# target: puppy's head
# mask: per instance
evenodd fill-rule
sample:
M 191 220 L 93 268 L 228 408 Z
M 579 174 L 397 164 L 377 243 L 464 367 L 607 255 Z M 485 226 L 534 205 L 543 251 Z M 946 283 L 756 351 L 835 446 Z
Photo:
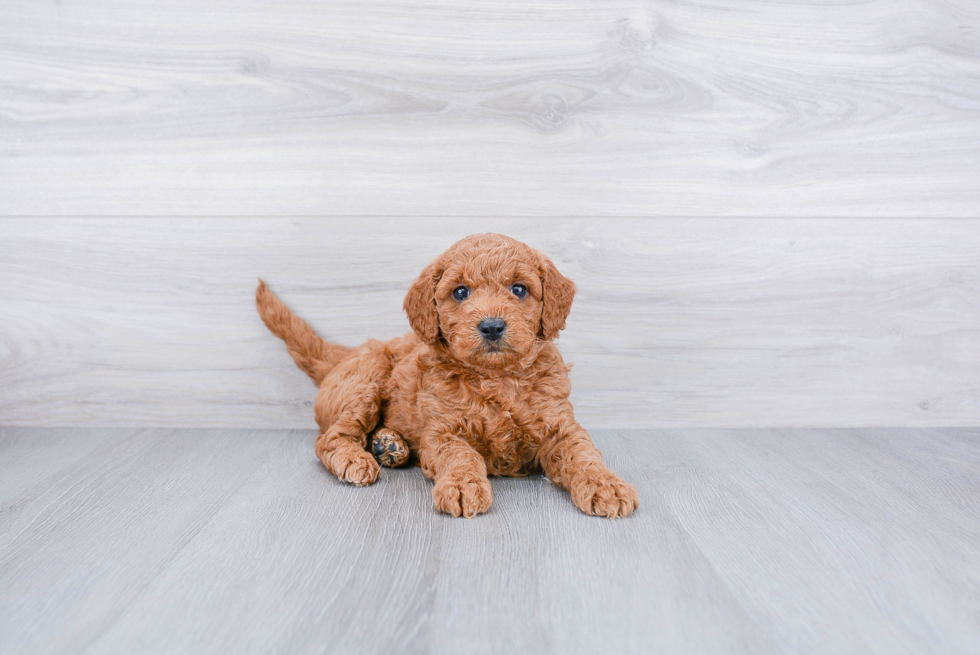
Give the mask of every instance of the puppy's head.
M 421 340 L 431 345 L 442 344 L 452 357 L 478 368 L 503 369 L 525 366 L 537 355 L 543 342 L 554 339 L 565 325 L 575 291 L 573 283 L 559 273 L 552 262 L 541 253 L 516 240 L 498 234 L 482 234 L 464 238 L 431 263 L 409 289 L 404 304 L 411 326 Z

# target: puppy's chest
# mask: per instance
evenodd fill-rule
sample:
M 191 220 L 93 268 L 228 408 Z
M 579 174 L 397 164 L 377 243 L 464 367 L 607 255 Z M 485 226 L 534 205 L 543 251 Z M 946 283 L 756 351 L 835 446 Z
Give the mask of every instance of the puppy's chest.
M 530 389 L 523 387 L 510 379 L 485 381 L 469 390 L 459 400 L 467 399 L 459 407 L 474 428 L 469 440 L 475 449 L 484 456 L 490 475 L 526 475 L 534 470 L 534 462 L 541 437 L 534 428 L 533 395 Z

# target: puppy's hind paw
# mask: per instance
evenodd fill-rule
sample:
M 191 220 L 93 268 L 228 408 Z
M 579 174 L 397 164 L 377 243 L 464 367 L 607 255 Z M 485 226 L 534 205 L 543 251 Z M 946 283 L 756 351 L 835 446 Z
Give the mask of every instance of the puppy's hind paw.
M 380 428 L 372 434 L 371 445 L 371 453 L 380 465 L 391 468 L 398 467 L 407 463 L 410 455 L 410 450 L 407 444 L 397 432 L 387 428 Z

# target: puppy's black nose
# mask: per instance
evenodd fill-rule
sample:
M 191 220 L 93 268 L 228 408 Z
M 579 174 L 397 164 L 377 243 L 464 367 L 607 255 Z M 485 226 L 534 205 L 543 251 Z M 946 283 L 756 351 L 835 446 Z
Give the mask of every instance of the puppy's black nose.
M 483 319 L 478 325 L 478 329 L 485 340 L 492 342 L 497 341 L 502 337 L 506 329 L 506 322 L 501 318 L 496 317 Z

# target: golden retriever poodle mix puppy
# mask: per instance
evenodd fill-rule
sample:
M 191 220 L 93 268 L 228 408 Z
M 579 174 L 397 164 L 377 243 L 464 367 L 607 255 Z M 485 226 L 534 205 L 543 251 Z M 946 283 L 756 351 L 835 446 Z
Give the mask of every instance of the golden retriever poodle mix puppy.
M 428 265 L 409 288 L 404 304 L 413 332 L 387 342 L 370 341 L 353 349 L 323 341 L 259 280 L 257 308 L 268 329 L 284 341 L 291 356 L 319 387 L 314 414 L 320 430 L 314 450 L 325 467 L 339 479 L 359 486 L 376 482 L 381 468 L 369 449 L 388 467 L 415 460 L 432 481 L 435 508 L 456 517 L 471 517 L 489 510 L 493 498 L 488 476 L 521 476 L 540 471 L 569 492 L 575 505 L 588 514 L 615 518 L 628 516 L 639 504 L 636 490 L 607 468 L 585 429 L 574 420 L 568 369 L 553 341 L 565 326 L 576 287 L 541 253 L 505 235 L 485 234 L 465 237 Z

